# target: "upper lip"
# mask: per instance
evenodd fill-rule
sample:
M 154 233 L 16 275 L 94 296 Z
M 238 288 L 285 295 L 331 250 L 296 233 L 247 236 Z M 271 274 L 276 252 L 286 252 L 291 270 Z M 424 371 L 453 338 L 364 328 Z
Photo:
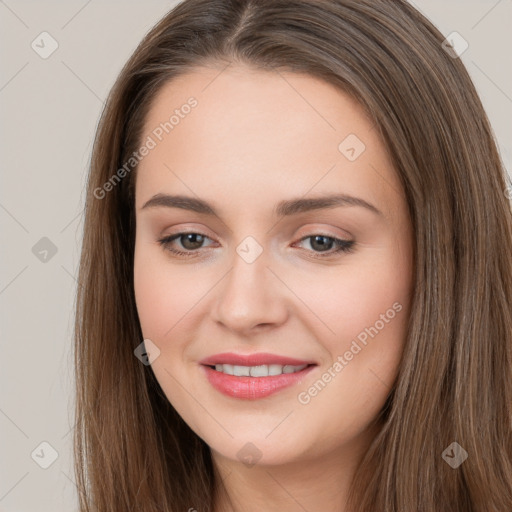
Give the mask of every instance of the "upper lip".
M 317 364 L 313 361 L 307 360 L 301 360 L 284 356 L 268 353 L 254 353 L 245 355 L 233 353 L 219 353 L 206 358 L 200 361 L 200 364 L 206 365 L 227 364 L 245 366 L 254 366 L 276 364 L 286 366 L 284 365 L 300 366 L 306 364 Z

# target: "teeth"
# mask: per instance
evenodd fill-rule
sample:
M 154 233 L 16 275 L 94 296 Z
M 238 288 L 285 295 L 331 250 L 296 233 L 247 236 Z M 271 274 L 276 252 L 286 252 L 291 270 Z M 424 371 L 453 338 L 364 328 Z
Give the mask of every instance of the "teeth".
M 249 368 L 251 377 L 263 377 L 268 376 L 269 370 L 269 369 L 267 365 L 261 365 L 259 366 L 254 366 Z
M 240 376 L 262 377 L 293 373 L 299 372 L 308 366 L 307 364 L 301 365 L 299 366 L 270 364 L 272 365 L 244 366 L 225 364 L 215 364 L 215 370 L 229 375 Z
M 272 376 L 276 375 L 280 375 L 282 372 L 283 367 L 280 365 L 274 364 L 272 364 L 268 366 L 268 375 Z
M 250 376 L 250 367 L 240 366 L 236 365 L 233 365 L 232 370 L 233 368 L 233 375 L 238 376 Z

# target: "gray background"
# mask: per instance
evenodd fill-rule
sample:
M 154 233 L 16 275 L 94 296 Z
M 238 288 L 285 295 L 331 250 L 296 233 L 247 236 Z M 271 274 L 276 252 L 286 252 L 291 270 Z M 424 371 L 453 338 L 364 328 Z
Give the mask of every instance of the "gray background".
M 0 80 L 2 185 L 0 191 L 0 221 L 2 233 L 0 288 L 1 327 L 0 390 L 0 511 L 51 512 L 77 510 L 77 502 L 72 465 L 73 387 L 72 352 L 73 311 L 82 227 L 84 188 L 93 137 L 104 100 L 120 69 L 144 35 L 176 2 L 170 1 L 123 2 L 91 0 L 48 2 L 0 0 L 0 35 L 3 52 L 0 68 Z M 510 172 L 512 101 L 512 75 L 510 63 L 512 0 L 449 1 L 415 0 L 414 4 L 446 35 L 456 30 L 469 42 L 469 48 L 461 57 L 476 84 L 495 131 L 504 161 Z M 45 30 L 58 42 L 58 49 L 45 60 L 30 45 Z M 45 440 L 59 453 L 57 459 L 45 470 L 39 465 L 51 462 L 51 449 L 41 444 Z

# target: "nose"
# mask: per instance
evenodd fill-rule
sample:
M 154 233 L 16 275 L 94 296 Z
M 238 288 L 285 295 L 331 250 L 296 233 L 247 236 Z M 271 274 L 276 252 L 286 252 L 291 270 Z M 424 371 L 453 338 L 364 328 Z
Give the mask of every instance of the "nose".
M 232 267 L 218 285 L 212 314 L 214 320 L 225 328 L 242 336 L 247 336 L 256 331 L 274 328 L 284 323 L 288 316 L 288 297 L 290 293 L 288 289 L 276 275 L 276 271 L 270 268 L 266 250 L 254 261 L 250 263 L 246 261 L 235 252 Z

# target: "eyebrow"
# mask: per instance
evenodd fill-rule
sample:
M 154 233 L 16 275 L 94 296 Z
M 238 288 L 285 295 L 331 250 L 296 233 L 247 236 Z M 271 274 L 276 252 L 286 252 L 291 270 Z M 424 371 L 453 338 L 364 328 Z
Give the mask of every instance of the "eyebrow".
M 333 195 L 325 195 L 316 197 L 291 199 L 280 201 L 274 208 L 274 214 L 277 216 L 290 216 L 306 212 L 315 210 L 349 206 L 357 206 L 362 207 L 370 211 L 379 216 L 384 217 L 383 213 L 375 206 L 361 198 L 356 197 L 344 194 L 337 194 Z M 177 208 L 196 212 L 197 213 L 220 217 L 218 213 L 212 205 L 206 201 L 201 199 L 182 195 L 171 195 L 158 193 L 151 198 L 139 209 L 141 210 L 158 207 Z

